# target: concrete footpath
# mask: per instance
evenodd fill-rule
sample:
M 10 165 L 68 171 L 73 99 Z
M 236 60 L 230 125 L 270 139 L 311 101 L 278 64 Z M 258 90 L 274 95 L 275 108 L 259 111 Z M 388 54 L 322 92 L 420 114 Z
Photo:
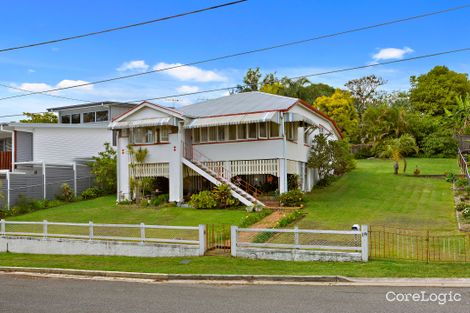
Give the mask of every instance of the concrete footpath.
M 387 286 L 434 287 L 470 287 L 470 278 L 356 278 L 340 276 L 295 276 L 273 275 L 229 275 L 207 274 L 170 274 L 150 273 L 107 271 L 85 270 L 50 268 L 8 267 L 0 266 L 0 275 L 17 275 L 41 277 L 98 280 L 115 280 L 148 283 L 193 283 L 216 284 L 258 284 L 269 285 L 273 284 L 294 285 L 316 285 Z

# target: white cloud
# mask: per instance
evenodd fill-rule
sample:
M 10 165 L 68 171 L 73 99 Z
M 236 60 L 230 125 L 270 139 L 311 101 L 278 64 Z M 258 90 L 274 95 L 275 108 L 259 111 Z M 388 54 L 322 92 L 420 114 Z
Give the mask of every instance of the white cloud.
M 191 93 L 196 92 L 200 90 L 200 88 L 196 86 L 183 85 L 176 88 L 176 90 L 180 93 Z
M 27 69 L 28 73 L 32 73 L 37 72 L 33 69 L 28 69 L 28 71 Z
M 200 68 L 193 66 L 184 66 L 161 72 L 171 76 L 179 80 L 184 81 L 210 82 L 225 81 L 227 80 L 227 78 L 213 71 L 209 70 L 204 70 Z M 183 65 L 180 63 L 173 63 L 173 64 L 161 62 L 154 66 L 154 70 L 161 70 L 167 68 Z
M 59 82 L 55 87 L 58 88 L 64 88 L 71 87 L 79 85 L 88 83 L 87 81 L 79 80 L 67 80 L 67 79 Z M 86 85 L 88 86 L 84 86 L 75 88 L 73 89 L 87 90 L 91 90 L 93 89 L 93 85 Z
M 373 55 L 373 59 L 377 61 L 378 60 L 400 59 L 401 59 L 407 54 L 414 52 L 414 50 L 408 47 L 404 47 L 403 49 L 397 48 L 386 48 L 380 49 L 377 53 Z
M 21 89 L 27 90 L 33 92 L 38 92 L 50 89 L 52 88 L 51 86 L 45 83 L 23 83 L 18 87 Z
M 150 66 L 146 64 L 144 60 L 132 60 L 134 61 L 124 62 L 118 69 L 117 67 L 117 71 L 123 72 L 124 71 L 147 71 L 149 67 Z

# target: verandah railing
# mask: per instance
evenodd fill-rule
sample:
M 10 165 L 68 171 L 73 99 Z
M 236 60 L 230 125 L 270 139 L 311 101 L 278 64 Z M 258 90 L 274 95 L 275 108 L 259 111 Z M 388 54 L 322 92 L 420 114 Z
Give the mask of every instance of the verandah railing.
M 470 176 L 468 166 L 468 162 L 466 158 L 466 154 L 464 155 L 462 150 L 460 148 L 458 149 L 459 165 L 466 177 L 469 184 L 470 184 Z

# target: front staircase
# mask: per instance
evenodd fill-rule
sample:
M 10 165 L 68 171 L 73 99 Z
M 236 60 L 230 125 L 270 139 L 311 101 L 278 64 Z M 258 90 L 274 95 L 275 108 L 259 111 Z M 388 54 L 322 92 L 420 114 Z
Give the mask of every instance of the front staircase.
M 229 186 L 231 190 L 231 194 L 242 203 L 247 206 L 251 206 L 258 205 L 265 206 L 265 204 L 257 199 L 252 195 L 235 184 L 231 182 L 230 178 L 225 178 L 232 176 L 223 174 L 227 172 L 222 173 L 218 173 L 214 171 L 208 167 L 202 162 L 194 159 L 190 160 L 186 158 L 182 158 L 183 164 L 187 166 L 212 183 L 217 186 L 221 184 L 225 184 Z

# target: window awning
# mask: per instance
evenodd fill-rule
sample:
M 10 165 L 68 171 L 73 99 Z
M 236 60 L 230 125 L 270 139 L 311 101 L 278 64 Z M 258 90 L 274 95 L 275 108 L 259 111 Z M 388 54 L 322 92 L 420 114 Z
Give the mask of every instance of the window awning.
M 194 128 L 207 127 L 229 125 L 244 124 L 262 122 L 274 122 L 279 123 L 279 112 L 264 112 L 260 113 L 245 114 L 225 116 L 199 118 L 195 119 L 188 124 L 185 128 Z
M 145 119 L 133 121 L 113 122 L 109 125 L 109 128 L 114 130 L 119 129 L 138 128 L 143 127 L 147 127 L 167 125 L 177 126 L 177 122 L 175 118 L 173 117 L 166 117 L 164 118 L 159 118 Z
M 287 122 L 291 122 L 302 121 L 310 125 L 317 125 L 317 124 L 307 117 L 297 113 L 296 113 L 289 112 L 284 115 L 285 117 L 285 121 Z

